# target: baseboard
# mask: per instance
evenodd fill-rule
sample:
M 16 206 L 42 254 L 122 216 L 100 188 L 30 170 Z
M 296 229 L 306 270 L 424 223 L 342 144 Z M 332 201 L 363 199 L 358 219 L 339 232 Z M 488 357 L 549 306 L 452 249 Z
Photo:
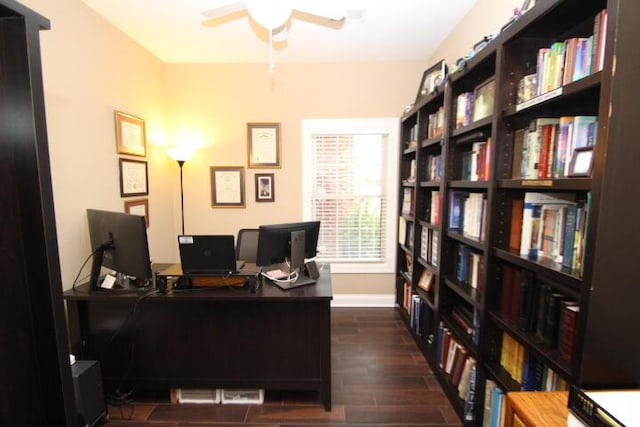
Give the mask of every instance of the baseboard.
M 334 307 L 395 307 L 395 294 L 334 294 L 331 306 Z

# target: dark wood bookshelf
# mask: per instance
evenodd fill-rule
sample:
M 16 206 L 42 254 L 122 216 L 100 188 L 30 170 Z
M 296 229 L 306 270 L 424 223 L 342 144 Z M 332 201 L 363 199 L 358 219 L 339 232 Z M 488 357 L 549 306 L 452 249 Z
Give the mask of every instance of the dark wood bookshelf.
M 640 312 L 636 306 L 640 296 L 640 288 L 629 284 L 637 274 L 637 250 L 640 240 L 636 217 L 640 208 L 640 168 L 637 164 L 640 147 L 636 142 L 640 129 L 640 96 L 634 96 L 638 89 L 637 71 L 640 67 L 640 52 L 637 48 L 640 30 L 634 18 L 640 15 L 640 3 L 621 0 L 538 0 L 534 7 L 511 23 L 456 72 L 448 76 L 444 84 L 402 116 L 402 133 L 417 125 L 419 146 L 409 155 L 400 155 L 401 171 L 412 160 L 416 160 L 419 177 L 427 157 L 440 154 L 443 168 L 440 181 L 431 183 L 420 182 L 415 188 L 414 205 L 423 209 L 431 191 L 440 192 L 439 226 L 423 220 L 412 222 L 414 240 L 410 250 L 399 247 L 399 254 L 411 252 L 414 258 L 411 286 L 418 295 L 428 301 L 434 317 L 433 328 L 447 327 L 476 360 L 477 370 L 474 401 L 471 410 L 458 395 L 447 375 L 435 363 L 433 354 L 425 356 L 464 425 L 482 425 L 485 379 L 491 379 L 503 392 L 520 390 L 520 386 L 500 364 L 503 333 L 507 334 L 567 383 L 583 387 L 640 387 L 640 341 L 635 339 L 634 325 L 640 322 Z M 526 193 L 572 193 L 579 202 L 587 200 L 586 229 L 580 236 L 582 259 L 570 268 L 545 257 L 530 258 L 508 248 L 513 200 L 523 200 Z M 585 177 L 557 178 L 565 174 L 547 174 L 556 178 L 513 179 L 515 134 L 538 118 L 558 118 L 567 116 L 597 116 L 591 176 Z M 554 291 L 569 297 L 579 305 L 572 356 L 564 363 L 558 350 L 545 345 L 533 334 L 524 332 L 500 316 L 503 286 L 503 272 L 507 266 L 532 277 L 534 286 L 550 286 Z M 536 72 L 538 50 L 571 38 L 585 38 L 593 34 L 595 18 L 603 8 L 607 10 L 606 40 L 602 69 L 524 102 L 516 100 L 518 84 L 523 77 Z M 485 194 L 487 225 L 481 242 L 447 229 L 451 191 Z M 456 129 L 457 97 L 492 79 L 496 82 L 492 114 Z M 489 181 L 461 181 L 462 159 L 469 154 L 473 144 L 491 138 Z M 482 254 L 481 285 L 476 289 L 455 281 L 457 247 L 465 245 L 473 252 Z M 478 346 L 450 318 L 452 307 L 460 303 L 469 305 L 478 319 Z M 422 227 L 438 233 L 437 269 L 419 258 Z M 445 128 L 442 138 L 426 139 L 429 115 L 444 106 Z M 431 291 L 427 295 L 414 287 L 424 268 L 432 268 L 436 277 Z
M 2 182 L 0 210 L 3 226 L 0 241 L 0 268 L 4 283 L 0 307 L 3 351 L 0 351 L 0 375 L 3 383 L 1 425 L 42 426 L 74 426 L 78 424 L 69 354 L 69 346 L 60 267 L 47 134 L 44 93 L 40 48 L 40 32 L 50 28 L 50 20 L 12 0 L 0 0 L 0 146 L 2 150 Z

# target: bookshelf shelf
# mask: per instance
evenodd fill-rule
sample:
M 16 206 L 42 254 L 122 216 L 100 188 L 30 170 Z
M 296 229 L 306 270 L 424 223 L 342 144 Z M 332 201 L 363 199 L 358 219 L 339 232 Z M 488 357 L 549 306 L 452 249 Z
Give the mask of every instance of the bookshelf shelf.
M 572 377 L 573 373 L 568 363 L 560 363 L 560 354 L 558 350 L 544 346 L 534 334 L 521 331 L 514 325 L 506 321 L 497 313 L 491 312 L 490 315 L 494 322 L 524 345 L 541 360 L 545 365 L 550 367 L 563 377 L 568 379 Z
M 501 249 L 494 248 L 494 253 L 495 257 L 508 262 L 519 267 L 529 270 L 539 275 L 548 279 L 564 285 L 572 289 L 580 289 L 580 285 L 582 281 L 575 270 L 570 269 L 561 266 L 551 260 L 544 258 L 540 258 L 536 260 L 532 260 L 517 253 Z
M 552 191 L 589 191 L 592 187 L 592 178 L 568 178 L 566 179 L 549 179 L 535 180 L 509 179 L 499 180 L 496 186 L 500 189 L 514 189 L 530 191 Z
M 444 276 L 444 284 L 476 309 L 480 308 L 479 296 L 479 292 L 474 288 L 466 284 L 459 283 L 451 277 Z
M 435 337 L 431 355 L 425 355 L 465 427 L 483 425 L 485 386 L 493 383 L 504 392 L 520 389 L 511 366 L 506 370 L 500 354 L 512 345 L 545 368 L 546 382 L 527 383 L 527 387 L 560 389 L 569 384 L 594 387 L 640 387 L 639 343 L 633 325 L 640 323 L 640 287 L 628 285 L 637 275 L 637 249 L 640 245 L 640 233 L 635 226 L 640 205 L 640 144 L 636 143 L 640 128 L 640 102 L 637 73 L 640 62 L 640 29 L 634 17 L 640 16 L 640 3 L 621 0 L 537 0 L 532 8 L 509 25 L 438 88 L 401 117 L 402 141 L 420 141 L 414 151 L 400 156 L 401 171 L 407 172 L 412 161 L 416 163 L 419 176 L 412 202 L 419 220 L 405 218 L 413 229 L 413 242 L 397 249 L 403 260 L 408 253 L 414 260 L 409 278 L 398 285 L 397 296 L 412 291 L 425 301 L 430 335 Z M 438 347 L 452 336 L 473 360 L 476 375 L 467 377 L 475 392 L 465 401 L 438 364 Z M 574 148 L 593 146 L 589 177 L 569 177 Z M 492 104 L 474 116 L 484 118 L 473 121 L 475 104 L 471 96 L 493 79 L 495 90 Z M 433 273 L 432 287 L 428 295 L 415 288 L 424 270 Z M 426 133 L 434 128 L 433 118 L 442 111 L 444 115 L 442 137 L 429 138 Z M 549 56 L 562 54 L 563 75 L 547 66 Z M 437 157 L 438 181 L 428 183 L 424 173 Z M 542 333 L 562 333 L 569 347 L 557 344 Z M 474 340 L 456 322 L 468 329 L 469 312 L 473 317 Z M 470 283 L 469 276 L 478 280 L 476 287 L 459 284 Z M 422 256 L 426 244 L 434 257 Z M 474 220 L 467 224 L 464 208 Z M 428 214 L 440 219 L 430 224 Z M 474 260 L 472 271 L 464 261 Z M 490 155 L 481 158 L 483 146 Z M 473 233 L 463 227 L 473 223 Z M 538 254 L 534 259 L 520 253 Z M 616 347 L 615 353 L 601 350 Z

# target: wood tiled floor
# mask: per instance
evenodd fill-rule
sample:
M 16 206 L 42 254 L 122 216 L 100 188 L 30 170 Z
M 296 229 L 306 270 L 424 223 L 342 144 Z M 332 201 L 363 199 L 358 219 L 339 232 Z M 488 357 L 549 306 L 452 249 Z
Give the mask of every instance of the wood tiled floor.
M 132 403 L 110 406 L 108 427 L 192 427 L 254 425 L 263 427 L 340 426 L 365 426 L 374 427 L 395 426 L 412 427 L 423 426 L 440 427 L 462 426 L 396 310 L 392 308 L 332 308 L 332 412 L 325 411 L 316 394 L 308 392 L 267 392 L 263 405 L 223 405 L 169 404 L 168 398 L 143 396 Z

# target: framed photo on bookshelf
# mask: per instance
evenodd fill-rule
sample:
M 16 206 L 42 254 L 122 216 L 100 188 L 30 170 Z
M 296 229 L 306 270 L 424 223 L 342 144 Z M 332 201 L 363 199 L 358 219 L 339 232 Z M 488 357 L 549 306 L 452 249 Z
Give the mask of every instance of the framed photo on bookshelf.
M 419 287 L 425 291 L 425 292 L 429 292 L 432 286 L 434 279 L 434 275 L 432 271 L 426 268 L 425 268 L 422 273 L 417 285 Z
M 444 83 L 447 71 L 446 61 L 442 60 L 436 64 L 424 71 L 415 102 L 416 103 L 422 98 L 435 91 L 438 86 Z
M 495 78 L 490 78 L 479 85 L 475 88 L 474 93 L 473 122 L 489 116 L 493 114 L 495 94 Z
M 587 147 L 581 147 L 574 149 L 571 159 L 567 176 L 570 177 L 590 177 L 593 165 L 593 158 L 594 148 L 592 145 Z
M 118 154 L 132 155 L 137 156 L 146 156 L 146 146 L 145 123 L 143 119 L 115 110 L 116 144 Z
M 120 182 L 120 189 L 121 197 L 139 196 L 148 195 L 148 177 L 147 162 L 145 161 L 120 158 L 119 160 Z

